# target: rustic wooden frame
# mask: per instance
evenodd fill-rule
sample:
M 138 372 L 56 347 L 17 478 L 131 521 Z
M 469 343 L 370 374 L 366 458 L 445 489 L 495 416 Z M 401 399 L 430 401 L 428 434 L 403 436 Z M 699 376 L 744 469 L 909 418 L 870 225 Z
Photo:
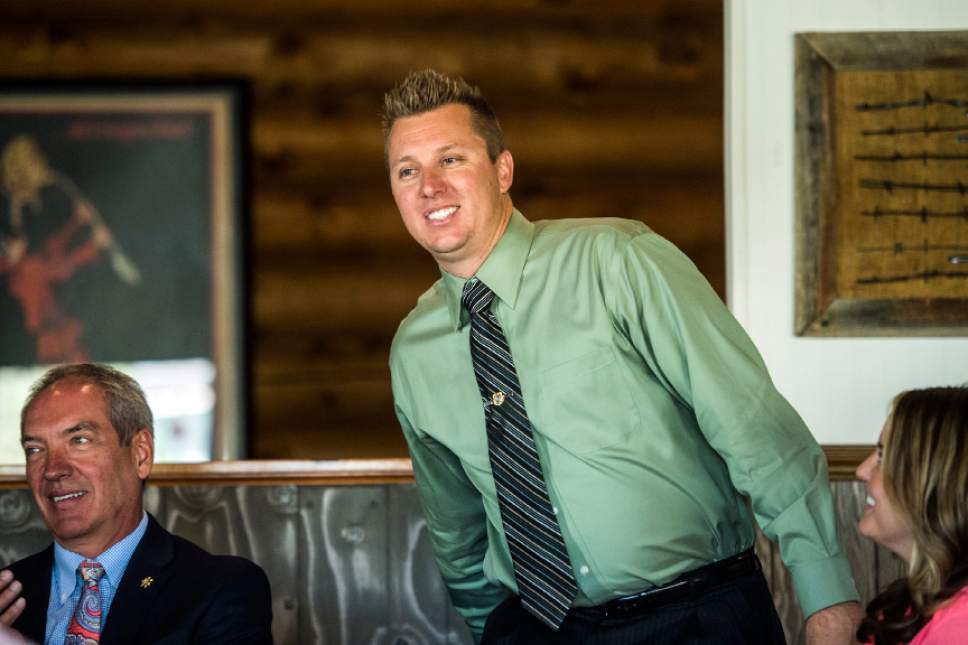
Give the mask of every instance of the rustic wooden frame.
M 968 298 L 857 300 L 837 294 L 835 282 L 837 268 L 830 240 L 837 223 L 834 218 L 837 199 L 833 162 L 837 135 L 833 119 L 833 85 L 836 72 L 842 70 L 893 70 L 927 68 L 968 68 L 968 31 L 942 32 L 802 33 L 795 36 L 796 277 L 795 334 L 811 336 L 943 336 L 968 335 Z
M 89 124 L 91 130 L 116 128 L 112 135 L 89 135 L 99 141 L 116 141 L 119 149 L 131 141 L 145 142 L 130 157 L 137 159 L 160 153 L 167 141 L 164 126 L 181 122 L 204 125 L 203 135 L 194 130 L 184 138 L 198 144 L 187 160 L 205 193 L 176 181 L 176 193 L 167 208 L 174 216 L 183 194 L 207 206 L 206 238 L 207 246 L 199 260 L 208 284 L 198 290 L 208 300 L 194 307 L 205 320 L 189 319 L 172 312 L 170 302 L 152 300 L 152 292 L 143 288 L 139 298 L 125 304 L 128 309 L 145 311 L 138 325 L 146 337 L 165 338 L 165 330 L 178 329 L 187 337 L 195 326 L 206 324 L 211 340 L 203 345 L 215 369 L 213 387 L 215 395 L 211 453 L 214 460 L 244 457 L 247 396 L 247 364 L 243 342 L 246 323 L 244 245 L 247 218 L 245 213 L 246 89 L 243 82 L 234 80 L 182 81 L 103 80 L 39 81 L 18 79 L 3 82 L 0 98 L 0 118 L 30 137 L 55 139 L 51 128 L 43 128 L 44 119 L 73 119 L 74 123 Z M 188 254 L 174 238 L 164 244 L 150 232 L 131 237 L 167 249 L 153 256 L 154 266 L 179 266 Z M 159 360 L 124 354 L 126 345 L 117 344 L 121 356 L 105 359 L 93 354 L 90 359 L 126 364 L 128 360 Z M 137 118 L 158 127 L 149 135 L 133 131 Z M 124 216 L 138 222 L 148 217 L 134 210 Z M 132 190 L 147 186 L 155 179 L 147 174 Z M 67 128 L 56 141 L 72 146 Z M 200 358 L 194 353 L 171 356 L 180 360 Z M 91 176 L 108 177 L 108 172 L 94 170 Z M 104 321 L 111 321 L 110 312 L 102 312 Z M 178 227 L 177 222 L 168 224 L 170 230 Z

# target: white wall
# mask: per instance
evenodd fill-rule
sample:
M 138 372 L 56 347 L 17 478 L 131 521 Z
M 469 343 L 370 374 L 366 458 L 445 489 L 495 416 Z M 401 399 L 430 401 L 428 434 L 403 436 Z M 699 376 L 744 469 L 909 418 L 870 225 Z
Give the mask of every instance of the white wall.
M 727 288 L 729 305 L 762 353 L 780 390 L 789 398 L 822 444 L 874 443 L 893 395 L 906 388 L 968 382 L 968 338 L 807 338 L 794 336 L 794 179 L 793 34 L 810 31 L 943 30 L 968 29 L 968 0 L 728 0 L 726 7 L 726 89 Z

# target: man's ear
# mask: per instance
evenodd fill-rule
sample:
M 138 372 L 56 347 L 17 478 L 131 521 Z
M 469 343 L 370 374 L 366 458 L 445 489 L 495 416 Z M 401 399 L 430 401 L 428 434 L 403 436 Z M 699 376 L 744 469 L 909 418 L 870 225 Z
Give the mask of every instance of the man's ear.
M 154 439 L 151 431 L 147 428 L 143 428 L 137 431 L 131 440 L 132 452 L 139 478 L 143 480 L 147 479 L 153 466 L 154 450 Z
M 497 168 L 500 191 L 503 194 L 508 192 L 513 182 L 514 164 L 512 155 L 509 150 L 504 150 L 498 156 L 495 162 Z

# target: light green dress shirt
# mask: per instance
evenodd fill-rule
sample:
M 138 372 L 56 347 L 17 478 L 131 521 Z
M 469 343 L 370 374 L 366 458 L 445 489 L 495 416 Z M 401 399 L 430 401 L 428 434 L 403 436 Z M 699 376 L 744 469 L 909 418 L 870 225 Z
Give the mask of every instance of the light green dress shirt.
M 752 342 L 687 257 L 640 222 L 616 219 L 569 220 L 530 222 L 515 210 L 505 233 L 475 275 L 497 294 L 492 308 L 508 338 L 547 484 L 579 586 L 577 605 L 593 605 L 667 583 L 684 572 L 749 548 L 755 540 L 751 512 L 769 537 L 778 542 L 805 614 L 857 596 L 836 529 L 824 455 L 795 411 L 776 390 Z M 442 278 L 423 295 L 396 333 L 390 359 L 396 410 L 411 453 L 417 487 L 424 506 L 436 557 L 455 606 L 478 638 L 488 613 L 516 586 L 489 462 L 482 401 L 470 359 L 468 316 L 459 303 L 464 280 L 442 271 Z

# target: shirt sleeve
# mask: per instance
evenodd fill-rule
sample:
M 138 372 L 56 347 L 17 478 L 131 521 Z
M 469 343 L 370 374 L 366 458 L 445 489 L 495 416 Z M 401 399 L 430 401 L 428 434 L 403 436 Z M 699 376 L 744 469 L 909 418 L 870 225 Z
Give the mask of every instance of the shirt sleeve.
M 748 336 L 688 258 L 666 240 L 651 232 L 631 238 L 626 248 L 619 250 L 609 259 L 612 277 L 608 295 L 615 320 L 664 387 L 683 404 L 692 409 L 704 437 L 724 460 L 735 488 L 751 499 L 755 518 L 767 536 L 779 544 L 782 558 L 790 572 L 805 616 L 831 605 L 858 598 L 845 555 L 839 541 L 824 454 L 794 409 L 776 390 L 762 360 Z
M 488 543 L 485 514 L 480 494 L 468 479 L 458 459 L 451 451 L 431 437 L 417 433 L 397 402 L 395 410 L 410 451 L 417 490 L 425 512 L 431 541 L 437 563 L 455 608 L 467 623 L 475 642 L 480 641 L 487 617 L 495 607 L 507 597 L 508 591 L 502 586 L 491 582 L 484 576 L 483 565 Z

